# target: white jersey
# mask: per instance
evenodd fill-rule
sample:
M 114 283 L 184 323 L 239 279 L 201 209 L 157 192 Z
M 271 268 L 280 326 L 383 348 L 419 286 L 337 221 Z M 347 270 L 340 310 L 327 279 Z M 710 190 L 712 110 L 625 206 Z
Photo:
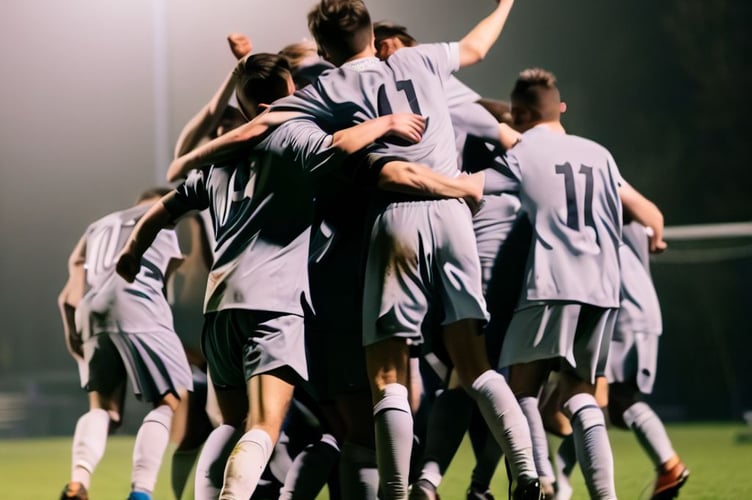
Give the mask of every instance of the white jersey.
M 146 333 L 173 332 L 173 316 L 164 292 L 165 274 L 171 260 L 182 258 L 174 230 L 163 230 L 157 236 L 154 242 L 143 255 L 141 267 L 133 283 L 127 282 L 115 273 L 116 258 L 124 246 L 137 222 L 150 209 L 147 204 L 110 214 L 91 224 L 85 234 L 86 253 L 84 265 L 88 290 L 77 308 L 77 327 L 82 328 L 82 321 L 87 321 L 92 333 L 109 332 Z
M 407 146 L 396 141 L 380 141 L 373 149 L 376 153 L 395 156 L 411 161 L 425 164 L 443 175 L 454 177 L 459 174 L 451 120 L 448 109 L 444 83 L 459 66 L 459 49 L 457 44 L 425 44 L 421 46 L 401 49 L 384 62 L 372 57 L 354 60 L 321 75 L 316 82 L 288 97 L 276 101 L 272 110 L 292 110 L 302 112 L 313 118 L 323 129 L 332 132 L 387 114 L 412 112 L 426 117 L 425 135 L 418 144 Z
M 621 291 L 622 298 L 616 326 L 618 330 L 626 332 L 638 332 L 658 335 L 662 334 L 662 319 L 659 301 L 651 278 L 649 264 L 649 246 L 645 227 L 638 223 L 634 222 L 623 227 L 623 243 L 620 248 L 622 286 Z
M 261 310 L 303 315 L 302 300 L 308 293 L 307 257 L 312 215 L 312 195 L 306 173 L 327 162 L 332 157 L 331 138 L 308 120 L 292 120 L 278 128 L 258 145 L 248 158 L 226 166 L 211 166 L 192 172 L 184 183 L 177 188 L 176 196 L 166 207 L 175 218 L 192 209 L 209 209 L 215 239 L 214 262 L 209 274 L 204 310 L 208 313 L 227 309 Z
M 507 153 L 506 160 L 508 173 L 519 187 L 522 210 L 527 213 L 533 227 L 533 239 L 526 267 L 525 289 L 523 298 L 532 301 L 572 301 L 607 308 L 619 308 L 620 273 L 618 248 L 621 242 L 621 204 L 617 188 L 621 180 L 617 166 L 610 153 L 603 147 L 592 141 L 576 136 L 555 132 L 545 126 L 537 126 L 523 134 L 520 142 Z

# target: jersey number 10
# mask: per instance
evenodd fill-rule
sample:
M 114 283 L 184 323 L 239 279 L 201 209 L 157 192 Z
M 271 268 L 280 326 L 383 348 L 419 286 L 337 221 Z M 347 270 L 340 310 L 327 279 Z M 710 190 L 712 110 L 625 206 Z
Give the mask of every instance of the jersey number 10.
M 577 202 L 577 195 L 575 185 L 575 175 L 572 166 L 567 162 L 562 165 L 555 165 L 556 173 L 564 175 L 564 180 L 567 205 L 567 226 L 574 230 L 580 230 Z M 585 186 L 583 216 L 585 226 L 595 227 L 592 211 L 593 195 L 593 168 L 585 165 L 580 165 L 579 174 L 585 175 Z

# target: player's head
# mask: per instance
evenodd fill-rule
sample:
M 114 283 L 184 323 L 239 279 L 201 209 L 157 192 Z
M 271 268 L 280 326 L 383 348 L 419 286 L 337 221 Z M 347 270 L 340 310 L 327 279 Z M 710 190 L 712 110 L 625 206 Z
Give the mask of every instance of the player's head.
M 240 62 L 237 69 L 238 75 L 238 80 L 236 84 L 236 95 L 240 109 L 247 119 L 251 119 L 257 115 L 260 107 L 270 104 L 276 100 L 291 94 L 295 89 L 289 65 L 286 58 L 278 54 L 258 53 L 249 56 Z
M 326 61 L 319 55 L 317 46 L 315 42 L 311 40 L 306 40 L 288 45 L 281 50 L 279 54 L 287 59 L 291 70 L 296 88 L 301 88 L 311 83 L 324 71 L 332 67 L 332 65 Z
M 318 46 L 319 51 L 324 58 L 338 66 L 349 60 L 354 56 L 362 53 L 368 49 L 374 50 L 373 45 L 373 32 L 370 15 L 362 0 L 322 0 L 308 13 L 308 27 Z
M 305 40 L 287 45 L 278 53 L 287 59 L 292 72 L 294 72 L 300 67 L 307 64 L 311 61 L 319 60 L 318 48 L 315 42 L 311 40 Z
M 164 196 L 172 191 L 172 189 L 165 187 L 152 187 L 140 193 L 136 200 L 136 204 L 140 204 L 142 203 L 156 201 L 160 199 Z
M 511 111 L 514 128 L 521 132 L 525 131 L 542 122 L 559 121 L 562 110 L 562 104 L 560 94 L 556 84 L 556 78 L 551 72 L 538 68 L 530 68 L 521 72 L 511 93 Z
M 409 34 L 406 27 L 386 21 L 381 21 L 373 24 L 375 45 L 377 57 L 383 60 L 387 59 L 391 55 L 399 49 L 405 47 L 411 47 L 417 45 L 416 39 Z

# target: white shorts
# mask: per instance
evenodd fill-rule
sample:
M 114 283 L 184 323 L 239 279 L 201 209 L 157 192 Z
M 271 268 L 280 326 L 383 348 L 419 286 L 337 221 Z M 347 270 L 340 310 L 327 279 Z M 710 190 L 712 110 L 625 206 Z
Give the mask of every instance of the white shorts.
M 618 309 L 612 308 L 603 308 L 585 304 L 568 302 L 536 302 L 525 302 L 515 312 L 503 343 L 499 367 L 504 368 L 512 365 L 551 359 L 560 359 L 564 362 L 562 368 L 571 370 L 582 379 L 594 383 L 596 377 L 604 375 L 608 356 L 608 352 Z
M 630 332 L 616 331 L 612 339 L 606 373 L 609 383 L 627 383 L 634 384 L 643 395 L 652 393 L 655 380 L 658 354 L 659 335 L 641 332 Z
M 470 211 L 463 201 L 452 199 L 392 203 L 376 217 L 372 229 L 366 268 L 363 307 L 363 341 L 366 346 L 394 337 L 407 338 L 419 343 L 423 340 L 422 331 L 424 319 L 430 314 L 441 326 L 465 319 L 475 319 L 486 321 L 488 317 L 482 291 L 480 265 Z
M 95 391 L 107 394 L 129 378 L 134 393 L 138 398 L 148 402 L 157 402 L 168 393 L 178 395 L 182 389 L 193 391 L 192 372 L 182 345 L 176 334 L 163 332 L 130 334 L 125 332 L 110 333 L 104 332 L 90 336 L 83 344 L 84 362 L 78 364 L 82 387 L 88 391 Z

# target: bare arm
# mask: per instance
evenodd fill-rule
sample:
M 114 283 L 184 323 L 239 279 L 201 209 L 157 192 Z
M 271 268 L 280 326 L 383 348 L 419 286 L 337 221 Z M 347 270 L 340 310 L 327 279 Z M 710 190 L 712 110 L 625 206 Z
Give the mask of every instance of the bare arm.
M 652 233 L 649 239 L 649 245 L 651 253 L 657 253 L 661 252 L 667 248 L 667 244 L 663 239 L 664 219 L 663 214 L 654 203 L 646 198 L 625 181 L 619 189 L 619 193 L 622 203 L 625 215 L 638 222 L 652 229 Z
M 149 211 L 140 219 L 117 259 L 116 272 L 128 282 L 133 282 L 141 267 L 142 256 L 151 245 L 158 234 L 161 230 L 171 225 L 174 217 L 165 208 L 164 201 L 173 196 L 174 192 L 166 195 L 158 202 L 152 205 Z
M 175 159 L 168 168 L 166 180 L 172 182 L 186 176 L 192 169 L 215 163 L 219 163 L 233 158 L 254 145 L 254 141 L 260 138 L 271 128 L 298 115 L 293 112 L 264 112 L 249 122 L 207 143 L 202 145 Z
M 499 141 L 506 151 L 510 149 L 514 146 L 521 140 L 521 134 L 515 130 L 505 123 L 499 123 Z
M 419 142 L 425 129 L 425 118 L 419 115 L 407 113 L 398 113 L 379 117 L 339 131 L 334 133 L 332 137 L 332 146 L 347 154 L 353 154 L 383 137 L 389 135 L 394 135 L 413 143 Z
M 439 198 L 462 198 L 468 201 L 472 207 L 477 207 L 482 197 L 485 176 L 483 172 L 451 178 L 438 173 L 425 165 L 396 160 L 387 162 L 379 172 L 378 187 L 384 190 L 419 196 L 429 196 Z
M 78 304 L 84 293 L 85 283 L 85 274 L 84 267 L 86 247 L 84 236 L 79 241 L 68 259 L 68 269 L 69 275 L 68 280 L 58 297 L 58 305 L 62 320 L 66 346 L 71 354 L 74 358 L 83 357 L 82 346 L 82 340 L 77 332 L 75 324 L 75 311 Z
M 492 13 L 477 24 L 459 43 L 460 53 L 460 67 L 465 67 L 475 64 L 483 59 L 500 35 L 511 10 L 513 4 L 513 0 L 500 0 L 496 8 Z

